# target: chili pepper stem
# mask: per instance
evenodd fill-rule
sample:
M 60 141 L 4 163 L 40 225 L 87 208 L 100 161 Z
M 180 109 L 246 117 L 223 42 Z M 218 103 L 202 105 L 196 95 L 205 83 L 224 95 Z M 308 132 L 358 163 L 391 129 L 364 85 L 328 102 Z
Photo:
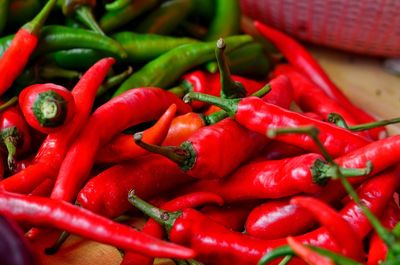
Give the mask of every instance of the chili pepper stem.
M 262 265 L 267 264 L 271 261 L 279 257 L 291 255 L 289 256 L 293 256 L 295 254 L 291 247 L 287 245 L 285 245 L 280 247 L 279 247 L 272 250 L 267 253 L 259 260 L 258 265 Z
M 221 90 L 221 98 L 241 98 L 246 96 L 246 90 L 240 82 L 237 82 L 232 79 L 226 56 L 224 52 L 226 47 L 226 44 L 223 38 L 219 38 L 217 42 L 215 52 L 218 65 L 220 74 Z
M 49 0 L 43 8 L 35 18 L 29 22 L 24 25 L 23 28 L 32 34 L 37 35 L 38 35 L 46 20 L 57 1 L 58 0 Z
M 9 107 L 17 103 L 18 101 L 18 96 L 13 96 L 15 97 L 10 98 L 8 101 L 1 105 L 0 106 L 0 112 L 3 111 Z
M 334 180 L 337 176 L 337 168 L 336 166 L 332 166 L 328 164 L 321 160 L 316 160 L 311 168 L 312 175 L 313 179 L 313 183 L 314 182 L 321 185 L 325 185 L 327 180 L 333 178 Z M 365 176 L 371 173 L 372 171 L 372 163 L 368 162 L 370 163 L 367 163 L 366 168 L 345 168 L 339 167 L 339 169 L 342 175 L 346 177 L 352 177 Z
M 342 127 L 348 129 L 348 130 L 357 132 L 358 131 L 362 131 L 372 129 L 378 127 L 384 126 L 397 123 L 400 123 L 400 117 L 395 118 L 391 119 L 377 121 L 375 122 L 367 123 L 356 125 L 349 126 L 345 121 L 339 114 L 335 113 L 330 113 L 328 116 L 328 120 L 333 123 L 340 127 Z
M 230 116 L 223 110 L 219 111 L 218 111 L 204 117 L 204 119 L 207 125 L 209 125 L 217 123 L 219 121 L 224 120 L 222 119 L 226 118 Z
M 329 258 L 335 262 L 335 264 L 346 265 L 361 265 L 363 264 L 336 253 L 323 248 L 318 247 L 310 245 L 307 245 L 307 247 L 311 249 L 321 255 Z
M 13 171 L 16 166 L 16 161 L 15 157 L 16 153 L 16 141 L 15 137 L 10 135 L 11 136 L 4 137 L 3 140 L 5 147 L 6 145 L 7 153 L 7 160 L 8 168 L 11 170 L 9 171 Z
M 292 255 L 286 255 L 281 261 L 278 265 L 286 265 L 290 262 L 293 257 Z
M 58 94 L 54 90 L 50 90 L 39 94 L 32 107 L 32 110 L 40 124 L 43 126 L 56 126 L 64 122 L 66 115 L 67 102 Z
M 66 240 L 69 237 L 70 233 L 63 231 L 59 237 L 58 238 L 56 242 L 51 246 L 45 249 L 44 251 L 46 255 L 52 255 L 56 254 L 62 245 Z
M 95 32 L 101 34 L 101 35 L 105 35 L 105 34 L 100 27 L 96 21 L 91 10 L 91 7 L 83 5 L 75 9 L 75 13 L 77 18 L 88 27 Z
M 137 196 L 136 195 L 134 190 L 130 190 L 128 194 L 128 201 L 134 206 L 150 217 L 152 218 L 161 225 L 168 231 L 170 231 L 171 230 L 176 219 L 181 215 L 180 211 L 173 212 L 169 212 L 156 207 L 145 201 L 141 199 Z
M 189 92 L 184 96 L 183 101 L 186 103 L 188 103 L 193 99 L 201 101 L 215 105 L 221 108 L 227 112 L 229 116 L 234 116 L 237 110 L 237 106 L 239 101 L 239 99 L 224 99 L 205 94 L 194 92 Z
M 135 143 L 146 150 L 150 152 L 159 154 L 164 156 L 176 163 L 185 171 L 191 168 L 194 162 L 195 156 L 195 152 L 191 146 L 190 143 L 186 142 L 182 143 L 181 147 L 169 146 L 160 146 L 147 143 L 142 141 L 143 133 L 139 132 L 140 133 L 135 133 L 133 137 L 134 137 Z

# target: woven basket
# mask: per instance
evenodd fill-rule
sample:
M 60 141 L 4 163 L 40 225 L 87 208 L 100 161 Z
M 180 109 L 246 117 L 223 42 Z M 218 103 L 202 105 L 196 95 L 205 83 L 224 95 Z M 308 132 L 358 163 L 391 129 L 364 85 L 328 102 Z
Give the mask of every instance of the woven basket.
M 310 42 L 353 52 L 372 55 L 388 57 L 400 57 L 400 0 L 394 0 L 276 0 L 240 0 L 243 14 L 253 19 L 258 20 L 286 32 L 291 35 L 302 40 Z

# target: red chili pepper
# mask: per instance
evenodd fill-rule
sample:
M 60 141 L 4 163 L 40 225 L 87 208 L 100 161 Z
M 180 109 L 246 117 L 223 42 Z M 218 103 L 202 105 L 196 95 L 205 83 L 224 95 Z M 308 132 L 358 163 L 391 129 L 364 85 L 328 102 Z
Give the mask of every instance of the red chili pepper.
M 134 125 L 144 122 L 153 120 L 161 116 L 170 105 L 176 103 L 179 113 L 185 113 L 190 111 L 190 107 L 182 102 L 180 99 L 170 92 L 157 88 L 138 88 L 128 91 L 108 101 L 96 109 L 79 135 L 72 144 L 67 153 L 61 165 L 59 173 L 52 193 L 51 198 L 60 199 L 68 201 L 74 200 L 79 190 L 86 180 L 93 165 L 96 152 L 103 145 L 111 140 L 113 136 Z
M 0 132 L 2 144 L 7 154 L 7 160 L 8 168 L 12 173 L 16 166 L 16 158 L 30 151 L 31 145 L 31 133 L 29 127 L 24 118 L 20 110 L 17 106 L 12 106 L 3 111 L 0 115 Z
M 192 250 L 156 239 L 129 227 L 112 221 L 103 217 L 96 215 L 91 212 L 63 201 L 49 199 L 47 198 L 10 193 L 3 191 L 0 194 L 0 212 L 9 216 L 14 220 L 28 223 L 37 226 L 48 226 L 60 229 L 90 239 L 115 246 L 126 250 L 135 251 L 152 256 L 169 257 L 190 258 L 195 254 Z
M 25 118 L 29 125 L 39 131 L 47 134 L 49 133 L 53 133 L 62 129 L 71 121 L 75 113 L 75 102 L 72 93 L 64 87 L 50 83 L 44 84 L 37 84 L 24 88 L 19 95 L 19 105 Z
M 21 74 L 29 59 L 36 47 L 38 42 L 38 36 L 42 27 L 51 11 L 56 3 L 56 0 L 49 0 L 37 16 L 32 20 L 23 26 L 15 35 L 10 45 L 6 50 L 0 60 L 0 71 L 1 75 L 0 80 L 0 95 L 2 95 L 12 84 L 17 77 Z
M 387 252 L 388 250 L 386 245 L 376 232 L 374 231 L 371 236 L 369 242 L 368 262 L 366 263 L 369 265 L 378 265 L 382 261 L 384 261 L 387 256 Z M 390 229 L 394 228 L 396 224 L 400 221 L 400 211 L 399 207 L 396 202 L 393 200 L 389 202 L 385 210 L 381 219 L 382 224 L 387 228 Z
M 169 202 L 165 203 L 161 206 L 162 209 L 170 211 L 174 211 L 183 210 L 187 208 L 195 208 L 205 204 L 215 203 L 222 206 L 223 202 L 222 198 L 212 193 L 206 192 L 197 192 L 195 193 L 187 194 L 173 199 Z M 152 265 L 154 261 L 154 258 L 144 256 L 134 252 L 126 252 L 121 265 Z M 163 227 L 159 225 L 156 221 L 150 219 L 145 224 L 141 231 L 156 238 L 162 238 L 164 234 Z
M 265 253 L 279 246 L 285 245 L 286 240 L 282 239 L 278 240 L 263 240 L 247 236 L 243 234 L 231 231 L 216 223 L 200 213 L 191 209 L 187 209 L 180 212 L 167 213 L 161 210 L 157 210 L 153 207 L 139 199 L 135 195 L 130 194 L 129 201 L 137 207 L 160 223 L 166 225 L 169 235 L 169 239 L 173 242 L 193 248 L 197 254 L 196 259 L 207 264 L 256 264 Z M 379 175 L 367 181 L 358 189 L 358 193 L 365 206 L 369 208 L 372 213 L 379 216 L 383 211 L 386 203 L 390 201 L 399 184 L 399 168 L 395 171 L 390 171 Z M 351 202 L 340 211 L 341 216 L 348 221 L 356 232 L 361 238 L 365 237 L 371 229 L 369 221 L 362 213 L 362 211 L 356 203 Z M 297 240 L 305 244 L 310 244 L 328 249 L 334 251 L 340 251 L 340 248 L 335 244 L 326 228 L 320 228 L 302 236 L 296 237 Z
M 331 237 L 340 248 L 341 246 L 341 253 L 345 256 L 352 258 L 356 260 L 361 261 L 365 255 L 363 248 L 363 244 L 361 239 L 353 228 L 350 223 L 343 219 L 341 215 L 329 206 L 323 202 L 317 199 L 310 197 L 296 197 L 291 199 L 291 203 L 299 206 L 303 208 L 308 210 L 319 222 L 322 226 L 326 228 L 329 233 Z
M 106 58 L 99 61 L 88 70 L 81 78 L 72 91 L 75 101 L 76 106 L 75 115 L 73 119 L 69 125 L 61 131 L 48 135 L 41 146 L 34 160 L 33 164 L 22 171 L 0 182 L 0 187 L 6 190 L 21 193 L 29 193 L 37 186 L 47 178 L 54 179 L 59 171 L 60 166 L 69 146 L 86 122 L 91 112 L 96 93 L 107 73 L 115 61 L 113 58 Z
M 116 163 L 128 160 L 146 154 L 146 151 L 142 148 L 136 145 L 132 135 L 128 134 L 121 134 L 114 137 L 107 145 L 103 147 L 97 152 L 96 157 L 96 163 Z M 148 142 L 152 144 L 161 144 L 165 138 L 169 130 L 172 121 L 175 115 L 177 106 L 173 103 L 152 127 L 144 131 L 143 132 L 143 138 Z
M 200 129 L 178 147 L 172 146 L 160 146 L 152 145 L 142 142 L 139 135 L 135 135 L 138 144 L 149 151 L 163 155 L 175 162 L 189 175 L 195 178 L 222 178 L 226 176 L 241 164 L 252 157 L 267 143 L 268 139 L 260 134 L 254 133 L 241 126 L 231 119 L 227 118 L 217 123 Z
M 277 66 L 273 73 L 276 75 L 284 75 L 288 77 L 292 83 L 294 94 L 294 99 L 296 103 L 303 111 L 307 111 L 315 113 L 321 116 L 327 122 L 329 114 L 334 113 L 338 114 L 350 125 L 354 125 L 359 123 L 356 119 L 353 114 L 343 107 L 342 103 L 332 99 L 329 96 L 295 68 L 289 65 L 282 64 Z M 369 137 L 369 134 L 365 132 L 361 132 L 362 136 Z
M 312 265 L 335 265 L 335 263 L 330 259 L 326 257 L 322 256 L 316 252 L 305 246 L 292 237 L 289 237 L 286 239 L 289 245 L 297 255 L 303 259 L 307 264 Z
M 276 239 L 303 234 L 311 229 L 315 224 L 314 217 L 304 209 L 289 203 L 289 199 L 283 199 L 281 200 L 270 200 L 252 209 L 247 218 L 245 228 L 246 233 L 252 236 L 263 239 Z
M 204 119 L 203 115 L 194 112 L 190 112 L 185 114 L 175 117 L 172 122 L 166 137 L 162 144 L 162 145 L 167 146 L 172 146 L 179 145 L 190 137 L 199 129 L 207 125 Z
M 272 160 L 258 159 L 242 166 L 233 173 L 222 180 L 206 180 L 197 182 L 188 187 L 192 191 L 207 190 L 220 195 L 227 202 L 231 202 L 249 199 L 266 198 L 280 198 L 301 193 L 306 193 L 311 194 L 323 191 L 324 185 L 329 178 L 336 176 L 336 172 L 326 163 L 321 155 L 312 153 L 308 153 L 296 157 L 279 160 Z M 348 176 L 365 176 L 371 169 L 341 168 L 343 175 Z
M 331 80 L 319 64 L 307 50 L 298 42 L 289 36 L 258 21 L 255 21 L 254 24 L 258 31 L 275 45 L 290 63 L 298 70 L 304 74 L 317 85 L 330 97 L 338 102 L 361 123 L 366 123 L 376 121 L 373 117 L 363 110 L 353 104 Z M 374 139 L 379 139 L 385 137 L 387 134 L 384 128 L 380 127 L 370 131 Z
M 77 202 L 83 207 L 93 212 L 112 218 L 119 216 L 130 208 L 130 205 L 126 198 L 129 190 L 135 189 L 137 193 L 146 198 L 150 198 L 177 187 L 193 180 L 189 176 L 180 170 L 176 164 L 163 157 L 155 155 L 151 155 L 138 158 L 134 160 L 118 164 L 107 169 L 89 180 L 79 193 L 77 197 Z
M 49 197 L 54 186 L 54 180 L 49 178 L 48 178 L 45 180 L 34 189 L 29 195 L 47 197 Z
M 337 157 L 367 144 L 369 141 L 342 128 L 317 120 L 305 116 L 299 113 L 287 110 L 272 104 L 265 102 L 261 99 L 256 97 L 250 97 L 239 99 L 222 99 L 208 95 L 191 92 L 185 96 L 185 100 L 196 99 L 215 104 L 223 109 L 233 118 L 238 122 L 250 130 L 262 134 L 267 134 L 269 130 L 281 127 L 293 127 L 308 126 L 312 125 L 319 130 L 319 139 L 332 157 Z M 276 139 L 302 148 L 309 151 L 318 153 L 321 151 L 309 136 L 301 134 L 290 134 L 288 135 L 277 135 Z
M 297 156 L 305 153 L 306 152 L 302 149 L 296 146 L 289 144 L 273 140 L 268 144 L 260 154 L 259 156 L 267 160 L 274 160 L 287 158 Z

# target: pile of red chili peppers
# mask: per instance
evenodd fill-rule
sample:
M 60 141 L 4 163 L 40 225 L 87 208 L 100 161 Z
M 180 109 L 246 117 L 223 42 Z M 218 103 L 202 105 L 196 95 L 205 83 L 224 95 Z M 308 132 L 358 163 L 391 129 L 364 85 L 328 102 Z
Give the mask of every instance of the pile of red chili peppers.
M 47 255 L 66 255 L 73 250 L 63 247 L 70 234 L 114 246 L 121 251 L 121 265 L 157 264 L 160 258 L 168 258 L 172 264 L 239 265 L 270 264 L 400 264 L 400 211 L 398 197 L 400 178 L 400 135 L 388 136 L 384 126 L 400 119 L 377 121 L 365 110 L 353 104 L 330 79 L 315 59 L 297 40 L 260 22 L 240 23 L 240 1 L 224 0 L 116 0 L 112 1 L 0 0 L 0 260 L 3 265 L 43 264 Z M 50 233 L 59 236 L 45 249 L 32 246 Z M 145 224 L 138 227 L 136 219 L 143 220 Z

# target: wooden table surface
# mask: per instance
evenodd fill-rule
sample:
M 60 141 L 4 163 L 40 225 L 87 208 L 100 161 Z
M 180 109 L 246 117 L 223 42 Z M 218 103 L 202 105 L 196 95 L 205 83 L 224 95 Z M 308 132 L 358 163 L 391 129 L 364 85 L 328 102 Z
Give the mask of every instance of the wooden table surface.
M 400 78 L 385 72 L 382 66 L 382 60 L 373 58 L 349 54 L 324 48 L 316 47 L 309 47 L 316 58 L 335 82 L 353 102 L 367 110 L 380 119 L 391 118 L 400 116 Z M 84 240 L 75 236 L 71 236 L 67 241 L 57 255 L 51 256 L 40 255 L 39 260 L 39 265 L 88 265 L 92 264 L 101 265 L 118 265 L 121 261 L 121 254 L 116 248 L 90 241 Z M 52 234 L 35 242 L 34 246 L 39 250 L 44 248 L 53 239 Z M 389 127 L 390 134 L 396 134 L 400 132 L 400 125 L 393 125 Z M 166 264 L 164 260 L 158 260 L 158 264 Z

